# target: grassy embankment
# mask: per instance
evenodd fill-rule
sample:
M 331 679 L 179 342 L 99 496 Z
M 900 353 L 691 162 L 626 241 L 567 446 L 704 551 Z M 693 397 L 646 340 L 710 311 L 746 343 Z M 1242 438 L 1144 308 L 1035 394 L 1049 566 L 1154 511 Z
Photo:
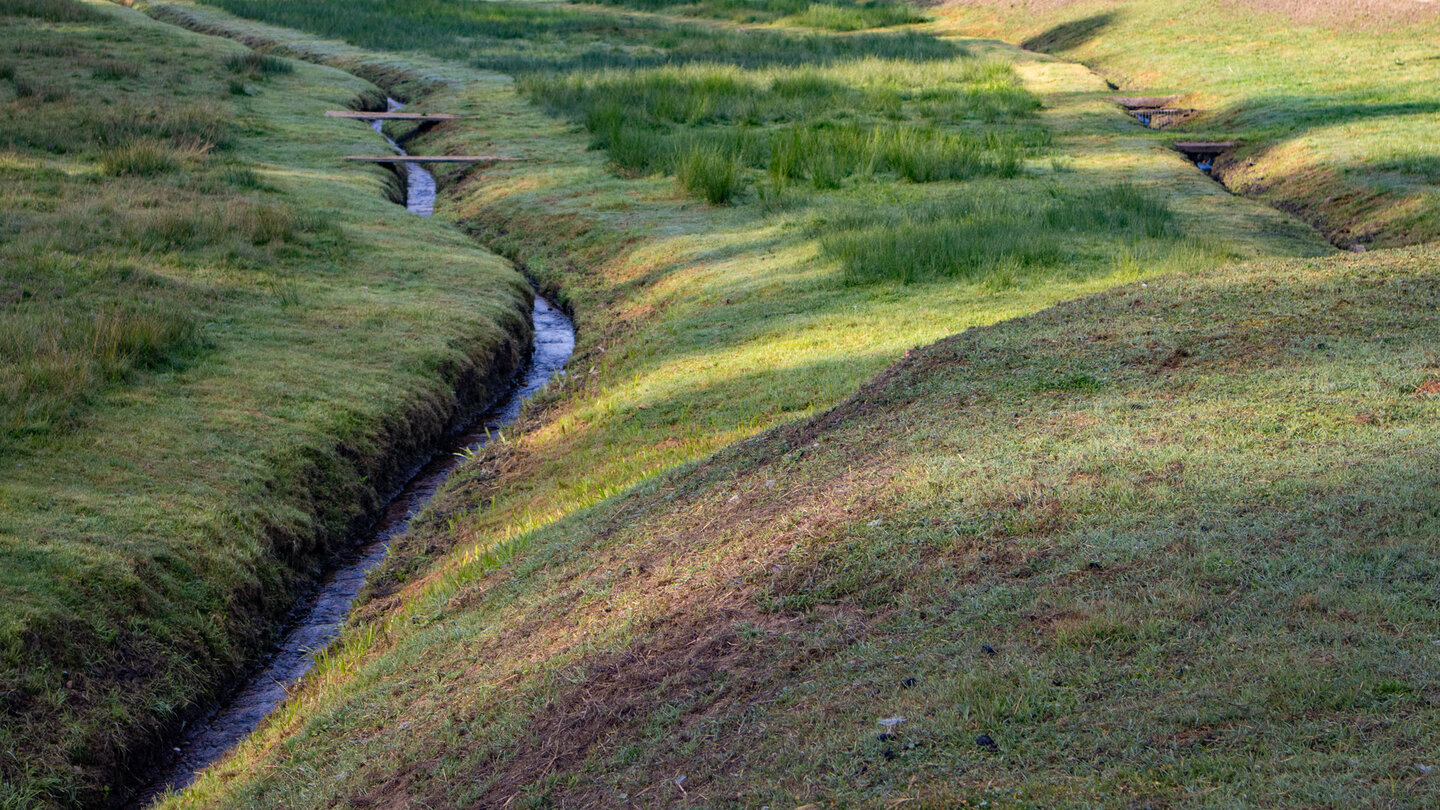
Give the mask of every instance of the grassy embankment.
M 1170 130 L 1179 139 L 1241 140 L 1243 146 L 1217 165 L 1217 172 L 1232 189 L 1293 212 L 1318 226 L 1338 245 L 1398 246 L 1440 239 L 1440 163 L 1433 134 L 1440 128 L 1440 9 L 1408 0 L 1293 2 L 1286 0 L 1148 0 L 1141 2 L 1083 0 L 1079 2 L 961 0 L 930 11 L 941 30 L 973 36 L 994 36 L 1085 63 L 1108 77 L 1127 95 L 1180 95 L 1176 106 L 1198 108 L 1204 113 Z
M 227 1 L 227 7 L 375 46 L 429 51 L 387 56 L 182 6 L 191 22 L 392 78 L 423 77 L 429 106 L 484 115 L 483 134 L 440 127 L 419 149 L 523 153 L 530 163 L 466 176 L 443 208 L 576 302 L 584 341 L 565 391 L 534 429 L 469 466 L 420 525 L 366 617 L 277 717 L 174 806 L 584 804 L 780 805 L 813 800 L 955 802 L 1307 804 L 1421 795 L 1433 720 L 1433 614 L 1435 318 L 1433 251 L 1234 263 L 1230 257 L 1324 251 L 1272 211 L 1225 194 L 1104 102 L 1105 88 L 1082 70 L 981 42 L 938 57 L 932 43 L 858 70 L 840 45 L 790 41 L 793 30 L 755 29 L 739 39 L 728 25 L 550 6 L 428 4 L 435 28 L 405 5 L 383 8 Z M 796 131 L 821 133 L 806 154 L 819 163 L 839 154 L 856 126 L 873 138 L 898 119 L 958 139 L 1043 127 L 1050 135 L 1024 151 L 1018 168 L 921 183 L 881 160 L 840 173 L 770 169 Z M 912 345 L 1127 281 L 1126 287 L 910 352 L 898 368 L 839 409 L 687 465 L 737 439 L 824 410 Z M 712 145 L 736 179 L 729 206 L 704 205 L 679 156 L 696 143 Z M 966 64 L 976 56 L 1011 62 L 1045 109 L 987 122 L 976 101 L 1017 90 L 1002 68 Z M 990 216 L 1038 250 L 926 262 L 987 229 Z M 489 17 L 529 15 L 556 36 L 485 38 Z M 925 93 L 951 90 L 973 100 L 953 117 L 926 119 Z M 888 274 L 890 246 L 911 250 L 925 273 Z M 819 109 L 781 106 L 797 83 Z M 850 100 L 895 90 L 900 109 Z M 458 64 L 520 72 L 519 93 L 505 79 Z M 639 166 L 615 143 L 643 142 Z M 756 48 L 791 54 L 760 62 Z M 908 717 L 889 733 L 878 719 Z
M 340 165 L 340 154 L 384 151 L 384 143 L 360 124 L 323 119 L 323 110 L 380 98 L 376 87 L 341 72 L 258 54 L 232 42 L 190 34 L 115 6 L 50 0 L 0 2 L 0 519 L 0 807 L 99 804 L 120 773 L 244 668 L 321 559 L 361 525 L 415 454 L 468 402 L 494 394 L 521 355 L 527 290 L 519 274 L 451 227 L 419 220 L 385 199 L 392 177 L 382 169 Z

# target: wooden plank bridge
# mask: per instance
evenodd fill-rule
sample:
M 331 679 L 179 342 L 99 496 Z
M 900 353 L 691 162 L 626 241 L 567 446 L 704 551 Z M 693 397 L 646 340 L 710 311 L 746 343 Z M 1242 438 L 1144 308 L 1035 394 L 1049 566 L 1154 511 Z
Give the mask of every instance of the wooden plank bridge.
M 379 112 L 329 110 L 324 114 L 328 117 L 363 120 L 387 120 L 425 122 L 438 122 L 458 120 L 468 117 L 453 114 L 437 113 L 397 112 Z
M 485 155 L 452 155 L 434 156 L 412 155 L 390 155 L 386 156 L 347 156 L 343 159 L 348 161 L 384 164 L 421 163 L 492 163 L 518 161 L 519 158 L 503 156 Z

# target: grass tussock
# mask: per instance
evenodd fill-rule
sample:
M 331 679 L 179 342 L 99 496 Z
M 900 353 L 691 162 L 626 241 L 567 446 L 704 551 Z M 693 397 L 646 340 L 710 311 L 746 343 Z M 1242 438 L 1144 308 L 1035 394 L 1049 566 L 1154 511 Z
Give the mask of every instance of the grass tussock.
M 100 155 L 98 161 L 101 172 L 109 176 L 115 177 L 131 175 L 136 176 L 147 176 L 171 172 L 180 168 L 182 162 L 172 146 L 154 141 L 140 140 L 107 150 Z
M 682 147 L 675 160 L 677 178 L 681 186 L 687 191 L 703 198 L 712 204 L 725 204 L 730 202 L 739 189 L 737 160 L 734 154 L 715 144 L 702 141 Z
M 118 60 L 103 60 L 92 69 L 92 77 L 100 80 L 115 81 L 137 78 L 140 74 L 140 67 L 132 63 Z
M 929 19 L 908 5 L 897 3 L 870 3 L 853 5 L 809 3 L 803 11 L 784 17 L 782 22 L 836 31 L 850 31 L 897 26 L 923 22 Z
M 704 164 L 751 181 L 767 175 L 772 183 L 806 182 L 817 189 L 838 188 L 850 179 L 888 173 L 918 183 L 1017 176 L 1025 159 L 1049 144 L 1049 134 L 1032 119 L 1039 102 L 1022 88 L 1011 70 L 1001 63 L 963 60 L 934 71 L 918 71 L 908 64 L 869 60 L 840 68 L 751 72 L 732 67 L 688 67 L 526 79 L 521 86 L 548 107 L 582 121 L 592 137 L 592 147 L 607 150 L 617 168 L 626 174 L 674 173 L 692 193 L 700 152 L 711 156 Z M 919 90 L 907 82 L 924 81 Z M 737 181 L 719 183 L 733 188 Z
M 233 73 L 245 74 L 253 78 L 287 74 L 293 72 L 294 68 L 289 61 L 272 55 L 258 52 L 252 50 L 226 57 L 225 65 Z
M 847 283 L 914 282 L 946 279 L 976 281 L 1003 288 L 1052 272 L 1126 272 L 1143 263 L 1159 263 L 1169 270 L 1192 271 L 1207 262 L 1222 262 L 1225 256 L 1183 237 L 1169 208 L 1160 199 L 1129 184 L 1117 184 L 1079 193 L 1052 189 L 1049 195 L 1032 200 L 1003 198 L 994 194 L 970 193 L 919 206 L 854 212 L 822 224 L 820 242 L 823 255 L 838 264 Z

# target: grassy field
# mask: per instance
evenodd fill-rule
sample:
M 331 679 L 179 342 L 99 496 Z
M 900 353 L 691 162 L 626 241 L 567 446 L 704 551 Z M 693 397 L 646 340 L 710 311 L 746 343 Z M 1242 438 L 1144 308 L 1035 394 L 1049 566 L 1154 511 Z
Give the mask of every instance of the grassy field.
M 1229 195 L 1104 99 L 1112 91 L 1084 68 L 991 42 L 863 32 L 881 56 L 848 50 L 858 35 L 735 24 L 713 6 L 656 13 L 546 4 L 345 5 L 221 0 L 225 9 L 349 41 L 325 41 L 189 4 L 151 7 L 152 14 L 377 77 L 424 107 L 482 116 L 484 129 L 442 126 L 411 144 L 419 152 L 497 152 L 527 159 L 477 173 L 454 169 L 440 209 L 575 307 L 582 341 L 566 383 L 530 412 L 529 426 L 466 466 L 398 549 L 344 641 L 265 728 L 169 806 L 792 806 L 796 805 L 1203 806 L 1424 805 L 1432 801 L 1434 614 L 1436 332 L 1434 249 L 1335 257 L 1316 234 L 1270 208 Z M 1014 169 L 912 175 L 864 146 L 893 123 L 961 144 L 1013 138 Z M 729 177 L 723 196 L 686 177 Z M 527 38 L 506 27 L 522 17 L 545 29 Z
M 522 354 L 528 290 L 518 273 L 450 227 L 418 220 L 387 200 L 394 180 L 382 169 L 342 167 L 338 155 L 385 150 L 376 135 L 360 124 L 325 120 L 322 110 L 381 100 L 377 88 L 348 74 L 256 53 L 235 43 L 196 36 L 109 4 L 27 0 L 0 3 L 0 490 L 0 807 L 100 805 L 125 772 L 247 665 L 320 561 L 366 521 L 397 476 L 463 405 L 496 394 Z
M 1078 2 L 961 0 L 932 11 L 938 31 L 997 37 L 1092 66 L 1116 84 L 1123 95 L 1176 95 L 1175 106 L 1199 109 L 1203 113 L 1170 130 L 1176 139 L 1240 140 L 1242 146 L 1216 166 L 1229 187 L 1296 213 L 1320 228 L 1338 245 L 1394 246 L 1419 243 L 1440 238 L 1440 179 L 1433 134 L 1440 125 L 1440 57 L 1433 44 L 1440 33 L 1440 9 L 1408 0 L 1293 2 L 1286 0 L 1157 0 L 1153 2 L 1082 0 Z
M 413 152 L 512 154 L 520 163 L 446 170 L 438 217 L 458 223 L 576 310 L 580 344 L 568 377 L 530 409 L 522 427 L 466 465 L 393 553 L 341 643 L 258 733 L 168 806 L 1077 806 L 1425 806 L 1434 802 L 1435 675 L 1436 410 L 1440 404 L 1435 248 L 1337 256 L 1314 231 L 1268 206 L 1230 195 L 1168 147 L 1174 132 L 1146 130 L 1117 112 L 1104 82 L 1083 67 L 992 41 L 945 38 L 962 25 L 999 25 L 989 10 L 929 8 L 929 26 L 892 31 L 891 6 L 708 2 L 623 4 L 216 0 L 217 7 L 151 4 L 151 16 L 361 74 L 418 108 L 477 115 L 406 142 Z M 1294 82 L 1329 81 L 1323 65 L 1303 63 Z M 1373 244 L 1424 238 L 1400 229 L 1376 232 Z M 1372 177 L 1371 155 L 1359 158 L 1353 176 Z
M 1256 263 L 1137 283 L 918 349 L 837 409 L 739 445 L 503 545 L 464 551 L 396 608 L 357 631 L 268 729 L 170 806 L 629 806 L 1206 807 L 1431 806 L 1440 796 L 1431 772 L 1437 739 L 1436 542 L 1440 521 L 1436 420 L 1440 405 L 1435 249 L 1354 258 Z

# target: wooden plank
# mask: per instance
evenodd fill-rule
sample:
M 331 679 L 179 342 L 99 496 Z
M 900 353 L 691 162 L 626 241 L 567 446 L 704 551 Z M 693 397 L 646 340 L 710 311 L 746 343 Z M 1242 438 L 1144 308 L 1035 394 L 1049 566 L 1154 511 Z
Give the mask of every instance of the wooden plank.
M 1222 142 L 1174 142 L 1173 147 L 1177 150 L 1187 154 L 1220 154 L 1236 147 L 1238 142 L 1232 141 Z
M 397 163 L 488 163 L 517 161 L 521 159 L 512 157 L 483 155 L 475 156 L 441 156 L 391 155 L 389 156 L 346 156 L 344 160 L 351 161 L 386 164 Z
M 458 120 L 464 117 L 459 115 L 439 113 L 389 112 L 340 111 L 332 110 L 325 113 L 326 117 L 366 120 L 436 121 Z
M 1110 100 L 1128 109 L 1153 108 L 1163 107 L 1182 97 L 1176 94 L 1169 96 L 1137 96 L 1127 97 L 1121 96 L 1109 97 Z

